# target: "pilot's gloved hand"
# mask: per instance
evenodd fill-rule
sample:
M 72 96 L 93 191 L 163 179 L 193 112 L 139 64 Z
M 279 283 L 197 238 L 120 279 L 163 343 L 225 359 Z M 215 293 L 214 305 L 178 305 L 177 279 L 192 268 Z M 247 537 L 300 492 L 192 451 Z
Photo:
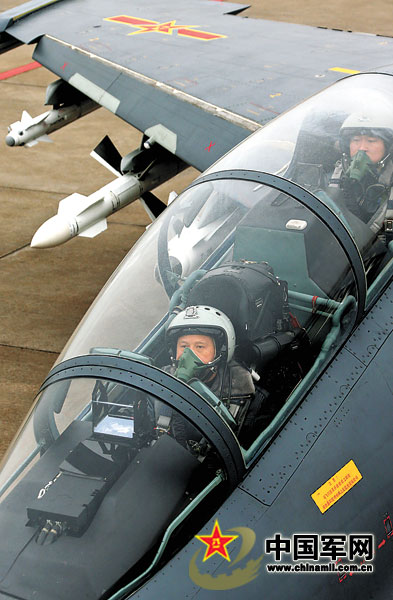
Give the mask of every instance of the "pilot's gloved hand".
M 183 352 L 178 361 L 177 368 L 174 375 L 182 381 L 187 382 L 194 378 L 201 378 L 206 370 L 207 365 L 188 347 L 186 347 Z

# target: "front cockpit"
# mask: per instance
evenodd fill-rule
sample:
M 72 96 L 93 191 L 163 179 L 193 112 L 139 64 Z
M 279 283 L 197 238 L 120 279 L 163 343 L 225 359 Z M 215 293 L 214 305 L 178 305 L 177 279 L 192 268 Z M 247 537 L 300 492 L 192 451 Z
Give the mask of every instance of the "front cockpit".
M 150 227 L 122 262 L 80 324 L 46 380 L 22 432 L 9 453 L 1 474 L 0 524 L 11 544 L 0 561 L 2 572 L 0 591 L 25 599 L 54 597 L 42 583 L 50 576 L 59 583 L 59 600 L 85 589 L 85 598 L 110 598 L 123 585 L 130 592 L 188 541 L 233 489 L 293 413 L 390 278 L 392 269 L 390 150 L 388 121 L 378 123 L 367 109 L 379 101 L 393 118 L 393 77 L 380 75 L 364 75 L 343 80 L 272 122 L 229 153 L 184 191 Z M 376 138 L 383 139 L 384 156 L 374 163 L 366 144 Z M 364 136 L 362 154 L 353 151 L 354 139 Z

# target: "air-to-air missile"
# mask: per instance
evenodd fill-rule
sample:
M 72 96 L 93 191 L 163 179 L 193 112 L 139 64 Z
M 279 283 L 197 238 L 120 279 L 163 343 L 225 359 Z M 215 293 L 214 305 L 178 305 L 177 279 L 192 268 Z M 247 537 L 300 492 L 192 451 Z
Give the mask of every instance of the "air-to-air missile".
M 58 214 L 46 221 L 37 231 L 33 237 L 31 246 L 35 248 L 45 248 L 59 245 L 77 236 L 94 237 L 107 228 L 106 217 L 138 199 L 140 199 L 148 215 L 153 219 L 165 208 L 164 204 L 149 191 L 170 179 L 188 165 L 174 155 L 176 144 L 176 135 L 158 123 L 145 131 L 140 148 L 122 158 L 107 135 L 90 154 L 97 160 L 116 175 L 116 179 L 88 196 L 77 193 L 72 194 L 59 203 Z M 21 146 L 30 147 L 41 141 L 50 141 L 48 134 L 97 109 L 100 105 L 93 101 L 63 80 L 51 82 L 46 91 L 45 105 L 52 105 L 52 109 L 34 118 L 24 111 L 21 120 L 10 125 L 6 139 L 7 146 Z
M 103 164 L 112 172 L 116 174 L 117 178 L 87 197 L 77 192 L 60 201 L 57 214 L 49 219 L 37 230 L 31 242 L 31 248 L 46 248 L 59 245 L 78 235 L 85 237 L 94 237 L 107 228 L 106 217 L 140 198 L 148 215 L 153 219 L 165 208 L 165 204 L 156 198 L 150 191 L 174 176 L 186 167 L 185 163 L 157 144 L 145 144 L 139 149 L 132 152 L 122 159 L 108 138 L 104 139 L 92 153 L 93 157 Z
M 30 147 L 36 144 L 40 141 L 50 142 L 49 134 L 53 132 L 99 108 L 99 105 L 95 102 L 86 98 L 79 103 L 52 109 L 36 117 L 31 117 L 27 111 L 23 111 L 21 120 L 13 123 L 8 127 L 8 134 L 5 139 L 7 146 L 21 146 Z

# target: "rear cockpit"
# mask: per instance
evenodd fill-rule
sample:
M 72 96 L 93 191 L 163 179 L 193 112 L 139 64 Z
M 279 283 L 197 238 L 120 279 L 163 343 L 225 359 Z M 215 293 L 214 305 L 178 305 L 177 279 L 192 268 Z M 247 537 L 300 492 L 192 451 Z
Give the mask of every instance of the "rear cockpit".
M 374 281 L 393 255 L 393 199 L 392 195 L 393 173 L 393 91 L 392 76 L 373 73 L 353 76 L 340 81 L 271 122 L 217 162 L 206 173 L 212 173 L 233 168 L 261 171 L 282 177 L 299 185 L 314 195 L 335 213 L 354 239 L 364 262 L 368 285 L 372 290 L 369 300 L 374 296 Z M 371 148 L 376 145 L 382 149 L 377 153 Z

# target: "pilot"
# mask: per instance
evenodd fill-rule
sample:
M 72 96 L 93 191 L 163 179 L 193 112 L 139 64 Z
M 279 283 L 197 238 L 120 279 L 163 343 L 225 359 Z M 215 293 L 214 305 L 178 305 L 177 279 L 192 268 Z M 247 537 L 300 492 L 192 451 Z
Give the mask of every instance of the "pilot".
M 386 243 L 386 234 L 389 230 L 389 221 L 387 211 L 392 200 L 393 166 L 392 150 L 393 146 L 393 113 L 380 108 L 361 113 L 354 113 L 349 115 L 342 124 L 340 131 L 340 147 L 342 154 L 341 159 L 337 162 L 327 190 L 333 200 L 342 200 L 344 205 L 363 222 L 367 223 L 373 232 L 380 235 Z
M 222 311 L 210 306 L 189 306 L 178 314 L 169 324 L 166 335 L 167 344 L 171 358 L 172 364 L 165 369 L 183 382 L 188 383 L 194 379 L 200 379 L 218 398 L 222 400 L 237 422 L 237 432 L 243 440 L 247 440 L 258 422 L 255 414 L 260 412 L 260 407 L 268 395 L 266 391 L 261 389 L 256 390 L 251 370 L 233 359 L 236 343 L 234 327 L 229 319 Z

